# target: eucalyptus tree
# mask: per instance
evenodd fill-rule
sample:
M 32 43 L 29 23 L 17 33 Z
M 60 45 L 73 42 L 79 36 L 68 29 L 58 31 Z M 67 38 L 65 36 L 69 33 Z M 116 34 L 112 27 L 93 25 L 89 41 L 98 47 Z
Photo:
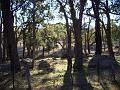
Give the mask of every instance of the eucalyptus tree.
M 101 24 L 105 31 L 108 48 L 108 51 L 109 55 L 113 56 L 114 58 L 113 48 L 112 47 L 111 32 L 111 20 L 110 16 L 112 9 L 110 9 L 111 7 L 111 1 L 108 2 L 108 0 L 103 1 L 105 0 L 101 0 L 95 1 L 96 0 L 91 0 L 92 4 L 92 8 L 91 6 L 87 11 L 86 15 L 90 16 L 96 19 L 97 19 L 96 22 L 97 25 L 95 25 L 96 33 L 96 39 L 95 37 L 96 41 L 96 52 L 97 54 L 97 50 L 100 55 L 102 52 L 102 42 L 101 35 L 100 24 Z M 90 13 L 89 10 L 90 10 L 93 9 L 94 13 L 95 14 Z M 103 15 L 104 17 L 106 19 L 103 19 Z M 107 22 L 104 21 L 107 20 Z
M 115 47 L 114 48 L 118 49 L 118 53 L 120 53 L 120 36 L 119 38 L 120 34 L 120 26 L 119 26 L 114 22 L 112 21 L 111 25 L 112 25 L 111 29 L 113 30 L 111 30 L 112 36 L 111 34 L 112 40 L 112 41 L 116 42 L 114 44 Z
M 115 1 L 111 0 L 109 0 L 113 3 L 109 6 L 111 6 L 110 9 L 110 13 L 113 13 L 111 14 L 116 15 L 116 21 L 119 23 L 120 17 L 120 0 L 113 0 Z M 119 36 L 120 35 L 120 31 L 118 26 L 118 31 L 117 36 Z M 119 45 L 120 47 L 120 37 L 119 39 Z M 119 52 L 120 52 L 120 48 L 119 47 Z M 120 25 L 120 24 L 119 24 L 119 25 Z
M 100 12 L 103 13 L 105 15 L 106 15 L 107 24 L 105 26 L 105 22 L 104 22 L 101 20 L 100 20 L 105 31 L 107 41 L 108 51 L 109 55 L 110 55 L 114 58 L 113 46 L 112 43 L 111 30 L 111 22 L 110 13 L 111 11 L 109 5 L 108 0 L 107 0 L 104 2 L 101 1 L 101 8 L 99 9 L 103 10 Z
M 4 1 L 5 0 L 1 0 L 1 7 L 2 11 L 3 25 L 4 26 L 3 29 L 3 33 L 4 33 L 6 37 L 4 38 L 7 40 L 8 46 L 7 45 L 9 52 L 9 56 L 11 61 L 11 65 L 12 67 L 11 66 L 12 71 L 15 70 L 15 71 L 20 70 L 20 66 L 18 54 L 17 49 L 17 47 L 15 35 L 13 24 L 13 13 L 10 8 L 10 2 L 11 4 L 10 0 Z
M 2 46 L 2 19 L 1 12 L 1 8 L 0 9 L 0 63 L 2 63 L 2 49 L 1 44 Z M 1 4 L 0 2 L 0 8 L 1 6 Z
M 71 17 L 73 24 L 74 33 L 75 43 L 75 62 L 73 67 L 74 69 L 74 71 L 78 71 L 82 68 L 83 60 L 83 56 L 82 41 L 81 33 L 82 27 L 82 20 L 84 8 L 87 0 L 76 0 L 78 1 L 69 0 L 69 4 L 70 8 Z M 76 9 L 80 10 L 79 11 L 78 18 L 76 17 L 77 15 L 76 16 L 77 12 Z M 74 4 L 75 6 L 75 4 L 80 6 L 78 7 L 80 8 L 75 8 Z
M 65 0 L 64 3 L 62 3 L 63 1 L 57 0 L 58 4 L 59 2 L 60 7 L 59 11 L 60 10 L 64 15 L 66 21 L 66 25 L 67 37 L 67 45 L 66 43 L 67 47 L 66 45 L 67 49 L 67 59 L 68 63 L 67 70 L 71 71 L 72 69 L 72 63 L 71 50 L 71 31 L 69 23 L 69 22 L 68 18 L 69 20 L 68 15 L 66 10 L 67 0 Z
M 95 36 L 96 45 L 96 49 L 95 52 L 96 50 L 95 54 L 101 54 L 102 52 L 102 43 L 101 36 L 100 25 L 99 14 L 99 10 L 100 0 L 95 1 L 97 0 L 91 0 L 92 2 L 92 7 L 94 12 L 95 20 L 95 31 L 96 29 L 95 34 L 96 38 Z
M 118 16 L 117 19 L 120 20 L 120 0 L 111 0 L 109 1 L 113 4 L 110 5 L 110 10 L 111 8 L 110 13 Z
M 61 43 L 62 40 L 63 42 L 64 43 L 66 40 L 65 25 L 61 23 L 53 24 L 47 23 L 49 24 L 45 24 L 43 28 L 39 29 L 37 34 L 37 36 L 38 34 L 37 39 L 39 42 L 38 42 L 41 47 L 42 45 L 43 49 L 42 55 L 44 58 L 44 54 L 45 50 L 47 50 L 49 54 L 49 51 L 55 48 L 56 48 L 57 44 L 60 44 L 63 50 L 65 45 Z
M 92 21 L 91 16 L 89 19 L 87 31 L 87 46 L 88 52 L 90 55 L 90 29 L 91 19 Z
M 33 39 L 31 40 L 35 41 L 36 38 L 35 27 L 36 29 L 35 25 L 36 27 L 35 20 L 35 8 L 36 4 L 35 0 L 32 0 L 33 6 L 32 13 L 33 25 L 32 30 L 33 28 L 32 32 L 33 30 L 32 34 L 33 32 L 33 37 L 32 35 Z M 34 64 L 35 54 L 35 42 L 33 42 L 33 43 L 32 47 L 33 45 L 32 50 L 32 57 L 33 59 L 32 64 L 32 68 L 34 68 Z
M 36 39 L 36 33 L 38 28 L 37 25 L 41 25 L 45 23 L 43 22 L 50 17 L 52 17 L 49 10 L 49 5 L 44 2 L 45 1 L 30 0 L 26 0 L 22 2 L 24 2 L 21 6 L 20 4 L 21 8 L 20 6 L 18 10 L 16 13 L 17 13 L 16 18 L 15 16 L 16 21 L 19 21 L 18 24 L 17 28 L 19 28 L 15 31 L 17 31 L 17 35 L 18 33 L 20 34 L 18 35 L 17 36 L 18 41 L 22 40 L 20 38 L 22 37 L 27 37 L 25 38 L 24 38 L 23 43 L 24 41 L 24 46 L 23 46 L 25 50 L 25 46 L 27 49 L 28 56 L 27 54 L 27 56 L 32 58 L 34 57 L 35 59 L 35 56 L 36 42 L 37 44 Z M 23 51 L 24 53 L 24 50 Z

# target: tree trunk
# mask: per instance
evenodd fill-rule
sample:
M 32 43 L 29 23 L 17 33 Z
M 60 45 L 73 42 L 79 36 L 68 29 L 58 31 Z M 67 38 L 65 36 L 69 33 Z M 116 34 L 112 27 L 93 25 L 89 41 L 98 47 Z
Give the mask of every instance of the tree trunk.
M 86 52 L 87 48 L 87 36 L 86 31 L 84 35 L 86 36 L 84 36 L 85 40 L 84 51 L 85 55 L 87 55 L 87 50 Z
M 59 3 L 61 7 L 62 9 L 63 7 L 63 11 L 66 22 L 66 26 L 67 34 L 67 42 L 66 46 L 67 50 L 67 63 L 68 61 L 67 66 L 67 71 L 70 71 L 71 73 L 72 69 L 72 63 L 71 50 L 71 30 L 69 26 L 68 18 L 64 7 L 60 1 L 58 0 L 57 0 Z
M 106 9 L 107 23 L 107 29 L 105 29 L 106 36 L 107 40 L 108 49 L 109 55 L 113 57 L 113 59 L 114 57 L 115 59 L 113 50 L 112 45 L 111 32 L 111 25 L 109 12 L 108 1 L 109 0 L 106 0 Z
M 104 52 L 106 52 L 106 36 L 104 39 Z
M 27 79 L 28 85 L 28 90 L 32 90 L 31 79 L 29 67 L 28 63 L 24 61 L 22 61 L 22 62 L 24 69 L 25 73 L 24 71 L 25 75 L 26 79 Z
M 92 5 L 95 17 L 95 38 L 96 46 L 95 55 L 101 55 L 102 51 L 102 41 L 100 28 L 99 15 L 99 8 L 100 0 L 95 1 L 97 0 L 92 0 Z M 99 82 L 100 71 L 100 67 L 99 62 L 100 62 L 98 59 L 97 64 L 97 70 L 98 80 Z
M 2 44 L 2 36 L 1 36 L 1 33 L 2 33 L 2 24 L 0 24 L 0 64 L 2 63 L 2 47 L 1 47 L 1 44 Z M 0 22 L 2 23 L 2 18 Z M 0 15 L 0 18 L 1 18 L 1 15 Z M 0 13 L 1 14 L 1 13 Z
M 31 52 L 30 47 L 31 49 L 30 45 L 27 45 L 27 57 L 31 57 L 30 50 Z
M 33 8 L 32 12 L 33 16 L 32 14 L 33 24 L 33 41 L 37 40 L 36 39 L 36 35 L 35 28 L 36 25 L 35 20 L 35 8 L 36 4 L 35 6 L 35 0 L 33 0 Z M 33 42 L 33 46 L 32 50 L 33 48 L 32 52 L 33 50 L 32 55 L 32 59 L 33 57 L 32 64 L 32 68 L 34 68 L 34 64 L 35 54 L 35 42 Z
M 20 64 L 17 50 L 17 46 L 16 42 L 14 29 L 13 24 L 13 13 L 14 12 L 10 11 L 10 0 L 5 1 L 3 0 L 1 1 L 2 15 L 3 21 L 4 31 L 7 37 L 6 40 L 7 38 L 8 47 L 9 51 L 9 55 L 11 62 L 11 68 L 12 72 L 13 70 L 17 71 L 20 70 Z
M 2 59 L 3 64 L 4 63 L 6 58 L 6 54 L 5 41 L 3 37 L 3 48 L 2 53 L 3 51 Z M 3 36 L 4 36 L 4 35 L 3 34 Z
M 25 45 L 26 41 L 24 40 L 26 40 L 25 31 L 23 28 L 23 58 L 25 58 Z
M 101 31 L 102 41 L 102 46 L 105 46 L 104 45 L 104 33 L 103 26 Z M 104 47 L 101 48 L 104 50 L 104 53 L 105 51 Z
M 90 54 L 90 39 L 89 32 L 91 20 L 89 17 L 89 21 L 87 33 L 87 44 L 88 54 Z
M 96 54 L 101 54 L 102 52 L 102 44 L 101 33 L 100 28 L 99 15 L 99 7 L 100 1 L 98 0 L 96 1 L 92 0 L 92 5 L 95 16 L 95 40 L 96 44 L 96 48 L 95 52 L 96 50 L 95 54 L 98 55 Z
M 43 45 L 42 54 L 43 59 L 45 56 L 44 55 L 45 51 L 45 47 Z
M 69 26 L 67 15 L 64 10 L 64 15 L 66 20 L 66 24 L 67 34 L 67 59 L 68 63 L 67 67 L 67 71 L 72 71 L 72 63 L 71 50 L 71 30 Z
M 118 51 L 120 55 L 120 36 L 119 38 L 119 48 Z
M 73 21 L 74 34 L 75 40 L 75 62 L 73 66 L 74 70 L 74 71 L 78 71 L 82 69 L 83 61 L 83 55 L 82 40 L 81 34 L 82 26 L 82 19 L 84 8 L 86 1 L 87 0 L 80 0 L 80 8 L 79 19 L 76 18 L 76 12 L 74 8 L 73 0 L 69 0 L 70 9 L 72 21 Z

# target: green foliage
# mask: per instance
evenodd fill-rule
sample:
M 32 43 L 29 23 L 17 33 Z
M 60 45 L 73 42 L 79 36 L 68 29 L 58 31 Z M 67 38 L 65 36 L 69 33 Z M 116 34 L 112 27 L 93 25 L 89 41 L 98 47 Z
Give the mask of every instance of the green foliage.
M 115 41 L 119 39 L 120 31 L 120 27 L 118 26 L 113 22 L 112 23 L 111 27 L 112 25 L 112 39 Z
M 64 39 L 66 38 L 65 25 L 60 23 L 59 23 L 57 24 L 45 24 L 43 28 L 44 29 L 39 29 L 36 34 L 36 38 L 38 43 L 39 43 L 40 47 L 41 46 L 47 47 L 46 48 L 48 51 L 51 50 L 51 49 L 56 47 L 58 41 L 66 40 Z

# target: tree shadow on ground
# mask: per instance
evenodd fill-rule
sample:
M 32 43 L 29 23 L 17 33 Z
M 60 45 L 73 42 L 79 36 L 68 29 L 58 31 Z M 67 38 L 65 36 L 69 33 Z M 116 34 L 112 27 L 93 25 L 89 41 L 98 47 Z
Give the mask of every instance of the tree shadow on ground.
M 119 86 L 120 80 L 120 75 L 119 77 L 120 73 L 120 64 L 114 59 L 110 56 L 108 55 L 95 55 L 90 61 L 88 65 L 88 69 L 89 79 L 90 80 L 92 84 L 96 82 L 98 82 L 100 87 L 103 89 L 102 90 L 104 90 L 120 90 L 120 84 Z M 102 89 L 99 89 L 100 90 L 101 90 Z
M 63 85 L 60 89 L 61 90 L 72 90 L 73 88 L 73 84 L 72 73 L 70 71 L 66 71 L 64 76 Z
M 12 73 L 14 72 L 12 71 L 11 73 L 11 67 L 10 66 L 12 65 L 8 64 L 7 66 L 7 64 L 1 67 L 5 69 L 4 71 L 0 71 L 0 90 L 12 90 L 13 86 L 13 81 L 14 83 L 15 90 L 17 89 L 18 90 L 26 90 L 27 87 L 23 87 L 24 84 L 24 86 L 28 84 L 27 81 L 28 83 L 28 77 L 30 80 L 30 75 L 29 66 L 27 62 L 26 61 L 22 61 L 20 62 L 21 68 L 21 70 L 17 72 Z M 8 67 L 7 69 L 8 65 L 10 65 L 9 68 Z M 6 66 L 6 68 L 3 67 Z M 29 73 L 29 78 L 28 76 Z
M 90 84 L 89 82 L 88 84 L 86 77 L 84 73 L 84 72 L 83 68 L 82 70 L 78 72 L 74 72 L 72 73 L 68 71 L 67 70 L 64 76 L 63 86 L 59 89 L 61 90 L 92 90 L 92 88 Z
M 88 82 L 86 78 L 85 72 L 82 68 L 81 71 L 77 72 L 74 72 L 73 75 L 73 84 L 74 88 L 73 86 L 74 90 L 92 90 L 91 84 L 89 83 Z

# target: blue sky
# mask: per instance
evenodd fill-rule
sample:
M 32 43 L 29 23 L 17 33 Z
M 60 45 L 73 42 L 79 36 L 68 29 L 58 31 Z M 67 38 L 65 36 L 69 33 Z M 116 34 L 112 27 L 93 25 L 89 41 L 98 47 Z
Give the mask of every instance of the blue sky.
M 53 10 L 52 11 L 52 12 L 55 17 L 53 20 L 48 21 L 48 22 L 53 24 L 58 23 L 60 22 L 65 23 L 64 15 L 63 18 L 60 18 L 59 16 L 60 12 L 59 11 L 59 6 L 57 9 Z M 88 16 L 84 15 L 83 18 L 83 22 L 84 24 L 84 19 L 85 17 L 85 22 L 88 22 L 89 18 Z M 117 18 L 116 17 L 115 15 L 110 14 L 110 18 L 113 19 Z M 92 20 L 91 25 L 91 27 L 94 27 L 95 26 L 94 21 L 96 20 Z M 106 16 L 104 14 L 104 19 L 102 20 L 106 23 L 107 23 Z M 87 6 L 91 6 L 91 1 L 88 0 L 87 4 L 89 5 Z M 93 14 L 94 14 L 92 10 L 91 12 Z M 109 3 L 110 3 L 110 2 L 109 1 Z
M 53 24 L 58 23 L 62 22 L 60 23 L 65 23 L 64 15 L 63 18 L 60 18 L 60 16 L 59 7 L 55 8 L 53 8 L 55 7 L 51 8 L 51 10 L 54 16 L 54 19 L 52 20 L 47 21 L 49 20 L 44 21 L 47 23 L 52 23 Z M 84 14 L 83 18 L 83 22 L 84 24 L 84 19 L 85 17 L 85 22 L 88 22 L 89 19 L 87 15 L 86 17 Z M 113 15 L 110 15 L 112 20 L 113 19 L 117 16 Z M 92 27 L 96 26 L 94 24 L 94 19 L 91 24 Z M 92 3 L 88 0 L 87 4 L 88 2 L 88 6 L 92 5 L 90 4 Z M 104 22 L 106 22 L 106 18 L 104 18 Z M 19 10 L 18 13 L 20 13 Z M 93 11 L 90 12 L 93 13 Z

